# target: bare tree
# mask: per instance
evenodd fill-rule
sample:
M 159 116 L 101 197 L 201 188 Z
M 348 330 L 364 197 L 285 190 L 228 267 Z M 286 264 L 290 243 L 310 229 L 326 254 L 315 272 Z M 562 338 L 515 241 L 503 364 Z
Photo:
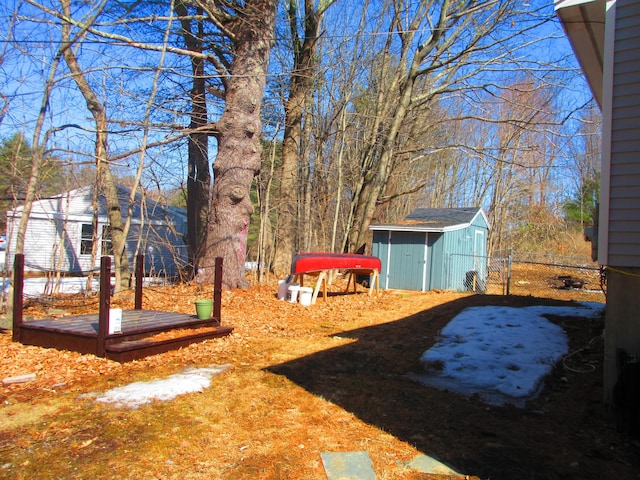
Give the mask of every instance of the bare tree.
M 27 229 L 28 221 L 37 192 L 41 169 L 44 161 L 47 142 L 52 131 L 46 129 L 45 121 L 49 108 L 50 95 L 56 85 L 57 77 L 57 70 L 66 45 L 61 45 L 55 53 L 54 57 L 50 61 L 50 65 L 44 81 L 43 91 L 33 131 L 30 160 L 30 171 L 24 195 L 24 205 L 16 233 L 15 255 L 24 253 L 25 236 Z M 10 310 L 12 307 L 12 295 L 9 291 L 7 304 Z
M 362 185 L 360 193 L 353 203 L 354 221 L 350 234 L 349 249 L 356 250 L 366 243 L 368 238 L 367 228 L 374 216 L 378 200 L 389 178 L 397 146 L 397 141 L 404 121 L 412 108 L 428 104 L 440 95 L 454 89 L 479 71 L 472 61 L 475 57 L 482 65 L 489 64 L 493 55 L 499 55 L 495 49 L 504 39 L 495 36 L 514 11 L 513 3 L 504 1 L 466 1 L 458 2 L 443 0 L 421 3 L 418 7 L 405 3 L 394 3 L 389 16 L 389 33 L 378 69 L 378 78 L 387 79 L 388 87 L 380 90 L 377 102 L 378 117 L 387 121 L 374 123 L 371 130 L 370 147 L 362 155 Z M 397 46 L 398 52 L 397 57 L 392 53 Z M 394 37 L 399 38 L 399 44 L 395 44 Z
M 274 136 L 270 143 L 269 148 L 265 148 L 263 165 L 260 174 L 256 178 L 255 183 L 257 200 L 259 211 L 258 241 L 256 246 L 257 252 L 256 258 L 258 262 L 258 278 L 261 282 L 264 278 L 266 273 L 270 271 L 274 256 L 273 241 L 273 229 L 272 221 L 274 209 L 272 205 L 271 194 L 279 180 L 275 174 L 276 164 L 276 158 L 281 155 L 278 153 L 281 148 L 281 142 L 276 141 L 280 130 L 279 125 L 275 125 Z
M 502 238 L 500 219 L 527 217 L 520 199 L 529 197 L 531 205 L 557 202 L 554 172 L 545 161 L 558 153 L 550 148 L 532 150 L 529 145 L 546 143 L 554 133 L 540 126 L 535 140 L 512 127 L 552 121 L 540 113 L 525 119 L 530 112 L 496 107 L 499 102 L 538 102 L 533 97 L 509 98 L 501 86 L 518 89 L 512 70 L 520 68 L 513 40 L 546 21 L 547 16 L 526 15 L 523 5 L 505 0 L 382 1 L 356 5 L 343 1 L 339 10 L 327 7 L 341 0 L 287 2 L 283 17 L 289 49 L 274 50 L 287 59 L 270 68 L 282 82 L 271 114 L 271 125 L 285 125 L 283 141 L 273 133 L 269 155 L 262 155 L 261 105 L 271 47 L 274 43 L 276 0 L 231 1 L 195 0 L 156 2 L 80 4 L 69 13 L 70 0 L 43 1 L 67 5 L 67 13 L 26 0 L 45 14 L 31 22 L 58 32 L 64 25 L 69 51 L 57 54 L 69 69 L 58 68 L 55 80 L 66 100 L 81 101 L 92 114 L 90 128 L 85 120 L 60 126 L 60 101 L 47 104 L 48 120 L 69 144 L 62 148 L 59 135 L 48 147 L 70 158 L 92 157 L 108 184 L 115 175 L 133 177 L 133 187 L 149 179 L 161 189 L 175 187 L 166 183 L 169 176 L 186 178 L 192 265 L 203 268 L 211 281 L 214 256 L 224 256 L 226 287 L 245 287 L 244 266 L 252 202 L 248 191 L 263 158 L 267 158 L 261 192 L 260 261 L 272 256 L 265 245 L 277 248 L 275 268 L 279 275 L 288 272 L 292 252 L 301 249 L 358 250 L 368 241 L 370 221 L 396 221 L 416 206 L 455 206 L 482 205 L 490 209 L 497 238 Z M 539 64 L 536 81 L 545 82 L 547 66 Z M 82 148 L 90 137 L 94 147 L 91 153 Z
M 226 261 L 225 279 L 228 286 L 244 286 L 244 251 L 246 247 L 246 228 L 252 208 L 248 193 L 252 178 L 259 169 L 261 128 L 260 107 L 274 29 L 276 0 L 244 2 L 183 1 L 174 6 L 168 2 L 125 5 L 118 3 L 83 4 L 72 10 L 70 0 L 60 0 L 59 4 L 26 0 L 30 7 L 23 16 L 25 32 L 37 23 L 62 32 L 62 46 L 56 58 L 66 64 L 69 73 L 61 79 L 72 81 L 90 113 L 94 128 L 88 128 L 83 119 L 63 128 L 79 132 L 78 139 L 94 134 L 94 151 L 90 153 L 97 167 L 97 178 L 108 204 L 110 230 L 119 288 L 128 282 L 127 258 L 125 253 L 127 221 L 123 221 L 115 185 L 114 170 L 132 172 L 132 155 L 139 154 L 135 177 L 137 182 L 153 162 L 144 163 L 150 151 L 190 135 L 189 197 L 194 214 L 190 223 L 192 250 L 207 251 L 208 275 L 212 280 L 214 257 L 223 256 Z M 211 137 L 217 139 L 218 154 L 214 168 L 216 182 L 210 201 L 207 195 L 209 187 L 208 142 Z M 207 96 L 225 101 L 214 112 L 219 121 L 209 121 Z M 185 75 L 194 82 L 189 97 L 189 110 L 184 108 L 185 90 L 179 87 Z M 179 35 L 186 48 L 168 42 L 169 32 Z M 170 55 L 173 64 L 159 75 L 165 53 Z M 172 28 L 172 11 L 179 16 L 181 30 Z M 181 121 L 190 109 L 190 126 L 184 129 Z M 51 101 L 50 93 L 45 96 L 45 107 L 62 105 Z M 70 145 L 68 151 L 76 155 L 89 154 Z M 185 59 L 191 64 L 190 75 L 184 74 Z M 156 163 L 166 177 L 169 166 Z M 67 97 L 76 99 L 67 81 Z M 84 59 L 93 63 L 91 69 L 82 66 Z M 51 78 L 62 71 L 55 67 Z M 208 228 L 209 243 L 203 243 Z M 161 86 L 161 94 L 156 102 L 156 93 Z M 151 181 L 158 175 L 150 171 Z
M 72 39 L 70 22 L 63 22 L 62 27 L 62 43 L 67 47 L 62 50 L 62 56 L 70 71 L 73 79 L 84 98 L 95 123 L 95 159 L 98 175 L 98 186 L 105 196 L 112 243 L 116 281 L 116 292 L 129 287 L 130 271 L 126 251 L 126 238 L 120 201 L 114 178 L 109 167 L 108 148 L 108 122 L 105 108 L 86 78 L 74 52 L 73 47 L 74 40 L 81 38 L 82 31 Z M 61 0 L 63 14 L 66 19 L 71 19 L 70 0 Z M 95 13 L 96 17 L 100 12 L 100 8 Z M 87 24 L 92 24 L 93 18 Z
M 192 73 L 192 86 L 190 94 L 190 131 L 188 145 L 187 198 L 188 232 L 187 239 L 189 247 L 192 267 L 197 272 L 204 254 L 206 245 L 207 226 L 211 179 L 209 160 L 209 134 L 207 130 L 208 118 L 208 109 L 206 95 L 206 73 L 205 68 L 206 60 L 202 55 L 205 49 L 205 41 L 204 34 L 205 26 L 204 11 L 202 6 L 193 6 L 193 15 L 189 15 L 190 2 L 178 1 L 175 5 L 175 9 L 180 18 L 183 39 L 188 49 L 197 54 L 190 57 Z
M 284 106 L 285 122 L 282 159 L 282 174 L 279 199 L 280 204 L 279 227 L 279 236 L 273 268 L 275 273 L 281 276 L 288 273 L 296 243 L 298 229 L 298 173 L 302 144 L 301 136 L 305 106 L 310 101 L 315 78 L 316 50 L 322 17 L 327 9 L 333 4 L 335 0 L 321 0 L 316 7 L 314 0 L 292 0 L 288 2 L 287 14 L 289 23 L 293 54 L 293 61 L 287 99 Z
M 111 75 L 111 71 L 126 70 L 114 62 L 117 48 L 132 48 L 139 53 L 145 49 L 131 39 L 125 39 L 116 32 L 128 23 L 144 24 L 146 20 L 133 17 L 129 10 L 115 8 L 106 12 L 106 2 L 74 9 L 69 0 L 60 0 L 58 5 L 27 0 L 27 4 L 35 8 L 26 10 L 29 15 L 22 15 L 23 31 L 28 32 L 30 24 L 44 25 L 52 31 L 59 31 L 61 38 L 51 44 L 60 46 L 55 54 L 57 63 L 52 71 L 58 89 L 64 96 L 64 103 L 53 96 L 54 89 L 44 91 L 46 111 L 58 108 L 46 120 L 55 124 L 62 107 L 68 107 L 65 113 L 73 118 L 72 122 L 53 128 L 56 133 L 75 131 L 81 145 L 88 134 L 94 136 L 94 147 L 91 153 L 70 146 L 71 134 L 67 138 L 68 143 L 64 150 L 69 157 L 89 156 L 95 166 L 95 191 L 93 231 L 94 241 L 103 235 L 97 228 L 97 203 L 99 190 L 106 201 L 108 220 L 108 233 L 115 264 L 116 291 L 129 286 L 130 275 L 126 247 L 134 196 L 143 173 L 148 148 L 173 141 L 149 142 L 149 133 L 154 127 L 150 119 L 158 86 L 158 74 L 162 65 L 168 37 L 168 26 L 164 31 L 164 38 L 159 49 L 154 42 L 152 50 L 160 52 L 155 69 L 145 69 L 155 76 L 147 82 L 150 87 L 139 99 L 134 97 L 134 90 L 122 85 L 130 78 L 136 81 L 138 66 L 126 67 L 127 72 L 118 78 Z M 131 187 L 128 211 L 120 211 L 124 199 L 117 189 L 114 169 L 118 169 L 117 160 L 130 157 L 135 150 L 140 156 Z M 91 114 L 94 128 L 87 127 L 84 120 L 74 116 L 72 101 L 79 97 L 74 92 L 79 92 L 84 104 Z M 124 148 L 113 148 L 115 143 L 129 145 L 135 135 L 140 144 L 127 152 Z M 109 136 L 114 133 L 119 136 L 120 142 L 111 142 Z M 91 62 L 91 68 L 82 66 L 83 58 Z M 59 146 L 52 142 L 50 151 L 60 150 Z M 171 17 L 164 20 L 160 25 L 170 25 Z M 136 110 L 139 106 L 144 112 L 138 117 Z M 114 119 L 123 110 L 127 116 Z M 92 262 L 97 252 L 92 247 Z M 99 50 L 99 56 L 93 51 L 94 47 Z M 91 243 L 96 248 L 98 241 Z M 68 70 L 61 66 L 62 61 Z M 110 116 L 106 114 L 111 107 Z M 95 79 L 102 77 L 101 82 Z
M 489 241 L 489 251 L 494 252 L 513 246 L 514 234 L 519 228 L 522 233 L 533 232 L 540 225 L 553 226 L 553 205 L 557 197 L 558 181 L 554 173 L 557 154 L 554 146 L 558 135 L 556 130 L 561 124 L 552 102 L 555 92 L 550 86 L 540 82 L 530 75 L 521 75 L 518 79 L 494 91 L 492 97 L 483 102 L 483 117 L 469 118 L 464 121 L 467 130 L 474 132 L 476 145 L 482 146 L 476 153 L 476 173 L 471 177 L 474 188 L 474 198 L 488 200 L 486 205 L 492 229 Z

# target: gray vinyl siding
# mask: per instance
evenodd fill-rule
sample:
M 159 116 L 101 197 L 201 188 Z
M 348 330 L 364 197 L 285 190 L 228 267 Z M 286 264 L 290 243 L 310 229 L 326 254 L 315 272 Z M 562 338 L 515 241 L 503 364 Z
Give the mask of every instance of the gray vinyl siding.
M 81 254 L 81 240 L 82 224 L 92 224 L 92 196 L 90 188 L 83 188 L 52 198 L 34 202 L 25 237 L 24 251 L 25 259 L 25 270 L 30 271 L 59 271 L 80 274 L 99 269 L 102 243 L 98 237 L 98 250 L 95 264 L 91 265 L 91 254 Z M 186 215 L 177 209 L 165 209 L 147 199 L 146 209 L 142 219 L 139 203 L 135 204 L 127 239 L 126 252 L 132 270 L 136 254 L 145 254 L 145 271 L 149 274 L 175 275 L 187 263 L 187 250 L 182 237 L 186 232 Z M 7 266 L 12 266 L 17 238 L 17 227 L 20 220 L 21 207 L 14 212 L 7 212 L 8 230 L 8 250 Z M 102 235 L 103 227 L 108 224 L 104 202 L 101 202 L 98 222 L 98 234 Z M 123 190 L 121 198 L 128 197 Z M 128 210 L 122 207 L 124 213 Z
M 632 0 L 618 0 L 616 6 L 616 27 L 614 51 L 611 152 L 608 254 L 607 264 L 613 266 L 640 267 L 640 70 L 640 3 Z
M 24 249 L 25 259 L 25 268 L 28 270 L 48 270 L 54 263 L 61 248 L 65 248 L 65 251 L 69 247 L 69 243 L 74 241 L 73 235 L 69 238 L 65 235 L 66 245 L 61 245 L 58 239 L 62 236 L 63 230 L 59 222 L 53 220 L 41 219 L 36 219 L 30 223 L 25 235 Z M 14 235 L 8 239 L 10 245 L 15 245 L 16 239 L 15 231 Z M 63 261 L 60 267 L 64 268 L 68 265 L 68 261 Z
M 95 264 L 91 266 L 91 256 L 80 254 L 81 234 L 81 224 L 91 222 L 68 222 L 65 229 L 61 228 L 62 221 L 54 221 L 38 219 L 32 219 L 29 223 L 25 238 L 24 254 L 25 258 L 25 270 L 30 271 L 60 271 L 86 274 L 91 270 L 99 270 L 101 241 L 99 240 L 98 253 Z M 127 257 L 133 269 L 135 253 L 145 254 L 145 271 L 150 274 L 162 274 L 175 275 L 179 269 L 185 267 L 187 260 L 187 250 L 182 240 L 174 235 L 168 228 L 161 226 L 144 227 L 143 241 L 140 246 L 140 251 L 137 251 L 140 225 L 132 224 L 127 241 Z M 15 233 L 10 240 L 10 245 L 15 246 L 16 238 Z M 98 228 L 101 232 L 105 224 L 101 223 Z M 12 249 L 10 261 L 13 262 Z
M 182 240 L 172 233 L 170 229 L 163 225 L 156 226 L 152 225 L 143 227 L 143 241 L 140 247 L 141 251 L 137 252 L 145 255 L 145 270 L 148 274 L 157 275 L 174 275 L 181 269 L 185 267 L 188 260 L 187 249 Z M 127 244 L 127 252 L 131 263 L 138 247 L 138 238 L 140 230 L 140 225 L 132 225 Z

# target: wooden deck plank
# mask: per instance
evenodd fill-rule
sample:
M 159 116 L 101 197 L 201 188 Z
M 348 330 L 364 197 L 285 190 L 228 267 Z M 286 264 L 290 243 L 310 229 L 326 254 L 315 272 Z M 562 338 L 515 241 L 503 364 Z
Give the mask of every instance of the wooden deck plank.
M 216 327 L 215 329 L 207 332 L 194 334 L 158 341 L 139 340 L 131 341 L 126 341 L 116 344 L 110 345 L 106 347 L 106 355 L 109 359 L 120 362 L 126 362 L 177 349 L 213 338 L 216 338 L 228 335 L 232 332 L 233 327 Z
M 149 331 L 180 327 L 191 324 L 197 325 L 200 321 L 204 325 L 209 320 L 198 320 L 196 315 L 192 315 L 170 312 L 147 310 L 123 310 L 121 330 L 123 334 L 141 331 Z M 38 320 L 23 321 L 22 328 L 39 329 L 56 332 L 92 336 L 98 333 L 98 314 L 80 315 Z
M 211 338 L 229 335 L 233 331 L 233 327 L 221 327 L 217 319 L 200 320 L 194 315 L 148 310 L 125 310 L 122 316 L 121 333 L 107 335 L 105 339 L 106 356 L 115 361 L 124 362 L 175 349 Z M 98 313 L 23 322 L 20 326 L 22 343 L 30 345 L 74 351 L 85 354 L 97 354 L 98 342 Z M 184 335 L 164 340 L 154 340 L 149 338 L 155 334 L 183 329 L 197 329 L 203 327 L 212 327 L 207 331 Z
M 83 354 L 96 354 L 97 340 L 97 335 L 80 335 L 69 332 L 61 332 L 43 329 L 33 329 L 21 327 L 21 343 L 25 345 L 29 345 L 47 348 L 52 348 L 77 352 Z

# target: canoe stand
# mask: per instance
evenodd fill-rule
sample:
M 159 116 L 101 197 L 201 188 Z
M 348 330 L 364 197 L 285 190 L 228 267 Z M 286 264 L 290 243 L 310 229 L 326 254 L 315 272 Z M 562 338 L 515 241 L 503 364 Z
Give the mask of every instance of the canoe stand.
M 304 286 L 304 275 L 317 276 L 316 284 L 314 288 L 311 303 L 315 304 L 321 287 L 324 301 L 327 297 L 327 282 L 331 283 L 337 271 L 336 269 L 330 269 L 312 272 L 303 272 L 293 273 L 290 277 L 291 281 L 297 283 L 302 287 Z M 354 269 L 344 271 L 348 273 L 347 284 L 345 289 L 345 293 L 349 291 L 351 283 L 353 283 L 353 292 L 356 293 L 357 275 L 370 275 L 369 296 L 373 294 L 374 288 L 377 295 L 379 292 L 379 271 L 375 269 Z

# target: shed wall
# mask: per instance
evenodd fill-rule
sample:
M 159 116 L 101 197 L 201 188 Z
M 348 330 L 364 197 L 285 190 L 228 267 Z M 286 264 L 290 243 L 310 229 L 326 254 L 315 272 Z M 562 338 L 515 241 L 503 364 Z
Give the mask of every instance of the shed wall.
M 428 289 L 428 285 L 425 285 L 426 277 L 426 233 L 420 232 L 392 231 L 390 235 L 389 278 L 389 284 L 390 288 L 423 291 Z
M 381 270 L 379 278 L 380 287 L 384 289 L 389 289 L 388 283 L 389 277 L 388 273 L 389 259 L 389 231 L 373 231 L 372 251 L 372 255 L 378 257 L 381 261 Z
M 473 227 L 456 230 L 457 231 L 446 232 L 443 238 L 443 245 L 444 253 L 443 262 L 445 265 L 446 277 L 444 289 L 462 291 L 467 289 L 466 285 L 469 272 L 473 271 Z
M 445 271 L 445 266 L 443 261 L 444 255 L 442 233 L 430 232 L 427 240 L 428 248 L 428 264 L 429 290 L 434 289 L 444 289 L 446 280 Z
M 372 254 L 381 259 L 382 267 L 380 282 L 381 287 L 424 291 L 436 289 L 445 289 L 463 291 L 471 288 L 479 290 L 478 286 L 485 284 L 487 268 L 487 237 L 489 228 L 485 216 L 479 212 L 468 226 L 455 225 L 441 231 L 407 230 L 404 225 L 398 230 L 394 230 L 392 224 L 389 230 L 373 230 Z

